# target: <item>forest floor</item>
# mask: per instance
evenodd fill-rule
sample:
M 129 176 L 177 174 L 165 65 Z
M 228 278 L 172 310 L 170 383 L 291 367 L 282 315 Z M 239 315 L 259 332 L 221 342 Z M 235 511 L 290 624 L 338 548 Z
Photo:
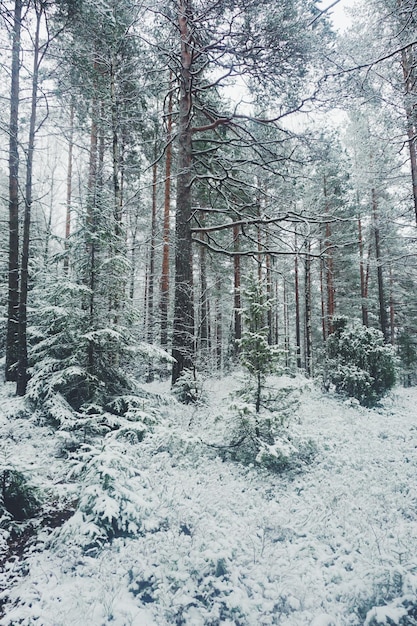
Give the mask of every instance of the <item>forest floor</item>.
M 279 473 L 229 460 L 220 452 L 225 420 L 230 414 L 230 393 L 240 385 L 236 375 L 205 382 L 206 404 L 182 406 L 170 396 L 168 385 L 155 384 L 146 388 L 158 394 L 158 407 L 153 425 L 140 443 L 109 433 L 104 444 L 98 437 L 84 448 L 84 469 L 77 472 L 81 451 L 71 451 L 69 433 L 41 422 L 6 385 L 0 397 L 0 477 L 12 468 L 27 477 L 43 501 L 33 518 L 19 523 L 0 519 L 0 626 L 24 625 L 57 626 L 183 626 L 257 626 L 275 624 L 283 626 L 348 626 L 417 623 L 417 389 L 397 389 L 376 409 L 367 409 L 318 390 L 304 379 L 274 379 L 274 385 L 288 385 L 300 389 L 300 402 L 287 426 L 315 442 L 315 458 Z M 99 537 L 100 522 L 118 514 L 126 518 L 126 531 L 110 541 L 87 542 L 89 537 Z

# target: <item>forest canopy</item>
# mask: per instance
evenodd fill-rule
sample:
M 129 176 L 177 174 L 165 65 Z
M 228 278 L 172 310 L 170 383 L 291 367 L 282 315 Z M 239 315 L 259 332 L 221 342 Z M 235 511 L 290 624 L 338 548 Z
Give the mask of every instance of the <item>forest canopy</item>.
M 219 373 L 240 363 L 242 340 L 250 327 L 245 311 L 251 304 L 245 295 L 255 279 L 261 289 L 263 339 L 279 354 L 279 365 L 288 373 L 303 372 L 310 377 L 323 377 L 335 318 L 345 316 L 353 323 L 379 330 L 398 356 L 403 382 L 413 384 L 416 360 L 415 235 L 417 204 L 415 16 L 411 1 L 357 3 L 345 30 L 336 30 L 331 19 L 335 3 L 325 5 L 309 0 L 232 0 L 84 1 L 18 0 L 0 3 L 2 52 L 0 186 L 3 224 L 1 297 L 4 312 L 2 334 L 6 380 L 17 382 L 17 393 L 44 403 L 56 403 L 57 393 L 74 411 L 95 402 L 103 403 L 134 388 L 136 381 L 171 376 L 174 384 L 186 372 Z

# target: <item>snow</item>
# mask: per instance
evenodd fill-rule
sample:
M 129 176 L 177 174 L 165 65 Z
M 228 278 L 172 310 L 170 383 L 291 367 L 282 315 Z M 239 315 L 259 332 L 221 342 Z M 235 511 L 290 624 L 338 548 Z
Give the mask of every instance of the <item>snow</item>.
M 123 439 L 92 442 L 87 470 L 70 474 L 71 461 L 58 453 L 60 437 L 49 425 L 36 423 L 21 399 L 14 398 L 6 385 L 0 399 L 0 466 L 11 462 L 42 490 L 49 509 L 80 500 L 82 507 L 63 525 L 53 529 L 39 523 L 33 541 L 29 541 L 22 558 L 10 557 L 0 573 L 0 625 L 89 626 L 112 624 L 116 626 L 215 625 L 346 626 L 399 624 L 413 600 L 417 606 L 417 424 L 416 419 L 417 389 L 397 389 L 379 408 L 367 409 L 321 392 L 303 379 L 273 379 L 273 385 L 290 385 L 301 388 L 301 404 L 288 425 L 316 442 L 317 454 L 309 464 L 274 475 L 256 464 L 246 466 L 224 459 L 209 443 L 219 444 L 231 415 L 229 394 L 242 384 L 236 375 L 204 382 L 208 405 L 184 406 L 171 399 L 159 408 L 160 418 L 141 443 L 131 444 Z M 129 527 L 123 537 L 117 535 L 97 547 L 89 546 L 85 538 L 120 513 Z M 86 501 L 96 493 L 102 494 L 90 516 Z M 95 466 L 114 486 L 96 484 Z M 0 559 L 8 537 L 8 528 L 0 528 Z M 154 383 L 146 389 L 168 394 L 168 385 Z

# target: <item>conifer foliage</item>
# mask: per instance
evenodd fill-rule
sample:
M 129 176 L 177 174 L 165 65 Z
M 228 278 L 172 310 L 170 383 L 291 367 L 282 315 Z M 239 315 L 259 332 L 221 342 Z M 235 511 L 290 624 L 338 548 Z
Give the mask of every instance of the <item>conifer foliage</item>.
M 327 377 L 329 382 L 334 385 L 337 391 L 357 399 L 363 406 L 372 407 L 392 388 L 395 382 L 395 355 L 391 346 L 384 344 L 384 338 L 381 331 L 355 323 L 352 327 L 348 328 L 346 317 L 334 320 L 334 332 L 327 341 L 328 360 L 327 365 L 328 370 Z
M 248 372 L 254 383 L 254 395 L 256 412 L 259 413 L 262 402 L 262 392 L 267 374 L 272 372 L 276 366 L 277 354 L 276 346 L 272 346 L 268 344 L 269 328 L 267 322 L 267 315 L 271 308 L 272 302 L 268 297 L 263 283 L 257 280 L 252 276 L 249 280 L 248 286 L 244 291 L 244 296 L 247 302 L 247 306 L 244 310 L 244 320 L 245 324 L 242 337 L 239 341 L 241 360 L 242 365 Z

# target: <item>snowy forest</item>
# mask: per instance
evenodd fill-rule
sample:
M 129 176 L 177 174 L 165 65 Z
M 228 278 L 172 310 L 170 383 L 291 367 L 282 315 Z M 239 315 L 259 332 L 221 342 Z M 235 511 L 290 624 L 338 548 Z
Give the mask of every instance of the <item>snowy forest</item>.
M 227 626 L 368 626 L 417 624 L 417 232 L 417 5 L 411 0 L 0 0 L 0 217 L 1 381 L 0 396 L 0 625 L 55 626 Z

